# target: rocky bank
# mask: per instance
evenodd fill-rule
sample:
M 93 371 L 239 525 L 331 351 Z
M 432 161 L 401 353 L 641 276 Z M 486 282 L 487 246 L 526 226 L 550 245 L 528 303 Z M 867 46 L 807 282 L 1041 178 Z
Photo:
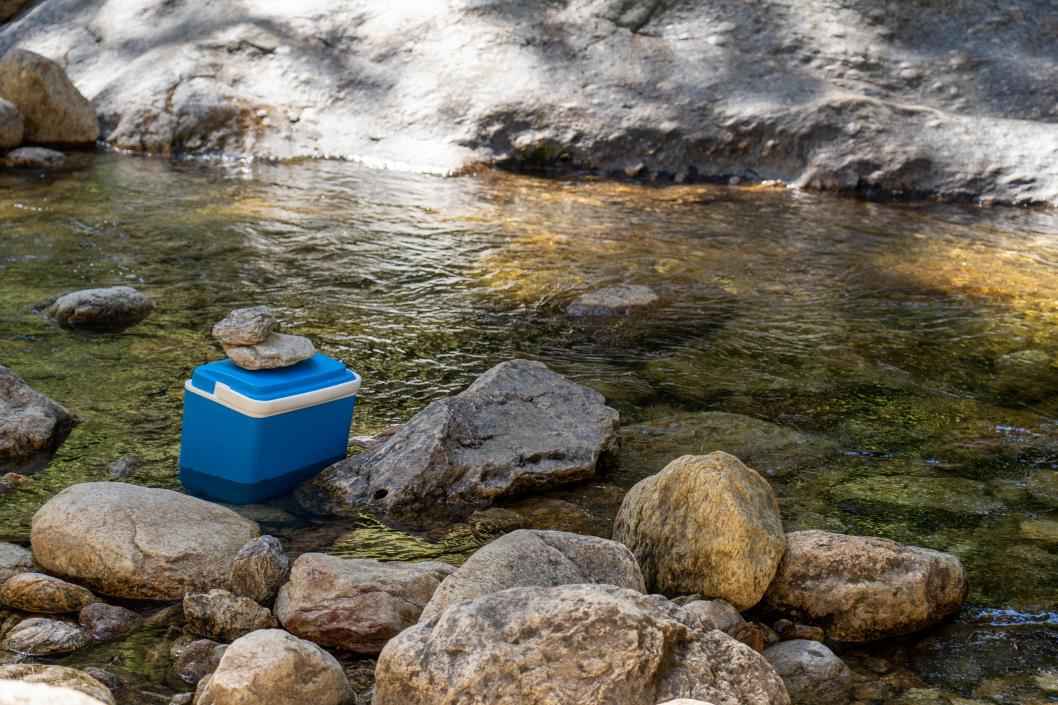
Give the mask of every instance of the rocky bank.
M 888 196 L 926 196 L 1014 203 L 1058 203 L 1058 89 L 1050 78 L 1058 67 L 1058 17 L 1052 0 L 938 0 L 882 5 L 866 0 L 785 0 L 697 2 L 690 0 L 570 0 L 539 2 L 459 0 L 448 3 L 384 3 L 326 0 L 285 3 L 245 0 L 204 5 L 172 0 L 44 0 L 31 4 L 0 30 L 0 52 L 19 46 L 58 60 L 98 111 L 101 140 L 117 149 L 164 154 L 231 154 L 278 158 L 309 156 L 346 158 L 387 166 L 452 174 L 479 164 L 562 168 L 664 181 L 777 179 L 804 187 Z

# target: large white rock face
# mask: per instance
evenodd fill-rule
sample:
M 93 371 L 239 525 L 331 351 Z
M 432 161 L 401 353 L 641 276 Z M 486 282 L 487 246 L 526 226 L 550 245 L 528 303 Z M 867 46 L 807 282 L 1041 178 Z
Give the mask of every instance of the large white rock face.
M 290 705 L 297 702 L 312 705 L 346 705 L 354 696 L 345 674 L 335 658 L 315 645 L 281 630 L 270 629 L 256 631 L 238 639 L 227 648 L 215 673 L 200 682 L 194 698 L 194 705 Z
M 789 700 L 781 679 L 760 655 L 719 631 L 698 629 L 682 609 L 661 597 L 606 585 L 568 585 L 549 588 L 513 588 L 449 607 L 438 619 L 412 627 L 391 640 L 378 659 L 374 705 L 494 705 L 501 702 L 522 705 L 650 705 L 676 698 L 698 699 L 721 705 L 788 705 Z
M 828 638 L 839 641 L 860 642 L 909 634 L 933 625 L 958 611 L 966 596 L 968 588 L 965 571 L 957 557 L 947 553 L 900 544 L 880 538 L 851 536 L 813 530 L 787 534 L 787 550 L 765 600 L 769 608 L 824 627 Z
M 93 144 L 99 135 L 95 109 L 67 77 L 62 67 L 55 61 L 30 51 L 13 49 L 0 58 L 0 96 L 14 104 L 24 118 L 24 142 L 39 144 Z
M 660 472 L 637 483 L 627 494 L 615 520 L 614 539 L 628 546 L 638 560 L 649 589 L 674 596 L 698 593 L 707 598 L 721 598 L 743 611 L 758 603 L 776 572 L 786 544 L 776 495 L 766 479 L 731 455 L 720 451 L 701 456 L 684 456 L 673 461 Z
M 455 568 L 447 564 L 432 562 L 409 563 L 401 562 L 382 562 L 371 559 L 345 559 L 324 554 L 308 553 L 299 557 L 292 567 L 289 581 L 281 589 L 275 603 L 275 615 L 289 632 L 317 643 L 359 653 L 377 654 L 391 637 L 417 622 L 423 609 L 439 585 Z
M 624 545 L 601 538 L 556 531 L 519 530 L 503 536 L 478 550 L 454 573 L 445 578 L 424 610 L 421 619 L 425 621 L 436 617 L 453 604 L 472 600 L 484 595 L 515 587 L 551 587 L 560 585 L 590 583 L 613 585 L 645 593 L 644 579 L 633 555 Z
M 382 165 L 449 173 L 478 162 L 549 163 L 613 173 L 684 179 L 700 176 L 778 179 L 811 187 L 862 192 L 1058 203 L 1058 138 L 1053 123 L 1058 55 L 1039 49 L 1053 43 L 1050 0 L 1009 0 L 997 11 L 995 0 L 963 0 L 956 14 L 947 3 L 889 3 L 881 16 L 873 0 L 771 0 L 713 3 L 630 0 L 392 2 L 325 0 L 174 3 L 167 0 L 42 0 L 0 31 L 0 51 L 15 46 L 63 59 L 70 74 L 98 108 L 105 139 L 116 147 L 155 153 L 220 151 L 278 157 L 339 156 Z
M 607 406 L 603 396 L 556 373 L 540 362 L 513 360 L 494 366 L 460 394 L 433 402 L 381 445 L 335 464 L 298 490 L 297 497 L 305 509 L 320 513 L 353 513 L 369 508 L 410 525 L 427 525 L 462 519 L 504 497 L 594 478 L 602 455 L 614 448 L 619 412 Z
M 150 488 L 115 482 L 94 482 L 70 486 L 47 502 L 33 517 L 31 535 L 34 559 L 51 574 L 64 576 L 106 595 L 134 599 L 178 601 L 188 592 L 203 592 L 228 585 L 232 563 L 241 546 L 259 534 L 257 525 L 225 507 L 169 490 Z

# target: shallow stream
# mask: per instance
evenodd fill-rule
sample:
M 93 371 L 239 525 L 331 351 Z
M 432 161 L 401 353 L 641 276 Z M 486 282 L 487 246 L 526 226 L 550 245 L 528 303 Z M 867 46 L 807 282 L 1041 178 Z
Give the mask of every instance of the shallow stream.
M 27 542 L 30 516 L 43 501 L 70 483 L 110 478 L 109 464 L 126 455 L 142 461 L 131 481 L 176 489 L 182 382 L 195 365 L 222 356 L 208 329 L 232 307 L 268 302 L 292 332 L 309 335 L 322 351 L 345 360 L 366 379 L 352 434 L 369 435 L 406 420 L 433 399 L 456 392 L 498 361 L 530 357 L 603 392 L 623 416 L 623 447 L 615 467 L 597 482 L 511 503 L 529 525 L 606 534 L 624 488 L 683 453 L 729 449 L 773 479 L 789 528 L 815 528 L 882 536 L 957 553 L 969 569 L 970 603 L 956 623 L 919 638 L 848 653 L 856 669 L 894 683 L 863 700 L 907 703 L 1058 702 L 1058 488 L 1044 481 L 1058 463 L 1058 213 L 926 205 L 883 205 L 767 188 L 668 187 L 557 181 L 493 174 L 446 180 L 322 162 L 289 165 L 201 164 L 81 154 L 61 175 L 0 174 L 0 361 L 83 419 L 49 466 L 0 500 L 0 540 Z M 457 560 L 489 537 L 477 527 L 457 526 L 446 536 L 405 536 L 375 524 L 334 525 L 292 517 L 278 506 L 250 510 L 293 549 L 388 557 L 437 556 Z M 120 335 L 79 335 L 55 328 L 34 307 L 65 290 L 130 283 L 153 296 L 159 307 L 148 321 Z M 165 702 L 168 636 L 162 629 L 78 654 L 65 662 L 107 666 L 134 684 L 128 702 Z M 580 293 L 619 283 L 647 284 L 660 293 L 662 305 L 648 316 L 594 322 L 569 319 L 564 308 Z

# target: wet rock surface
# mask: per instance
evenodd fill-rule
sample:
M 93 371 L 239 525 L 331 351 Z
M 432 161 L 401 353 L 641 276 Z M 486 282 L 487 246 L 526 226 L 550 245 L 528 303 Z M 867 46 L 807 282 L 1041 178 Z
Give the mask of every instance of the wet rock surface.
M 270 610 L 259 605 L 251 599 L 234 595 L 226 590 L 215 589 L 205 593 L 190 593 L 184 597 L 183 606 L 187 629 L 197 635 L 229 642 L 256 630 L 273 628 L 278 625 Z
M 89 639 L 85 632 L 78 625 L 54 619 L 34 617 L 21 621 L 7 633 L 0 647 L 14 653 L 32 656 L 46 656 L 71 653 L 88 645 Z
M 65 294 L 57 298 L 46 310 L 48 316 L 64 327 L 81 330 L 103 332 L 120 332 L 144 320 L 154 310 L 154 303 L 150 298 L 132 287 L 124 286 L 80 290 Z
M 313 356 L 317 350 L 307 337 L 277 333 L 272 333 L 263 341 L 257 344 L 248 346 L 225 346 L 225 353 L 239 367 L 249 370 L 260 370 L 281 368 L 294 365 Z
M 70 80 L 58 63 L 37 53 L 13 48 L 0 59 L 0 96 L 14 104 L 24 118 L 24 142 L 32 144 L 94 144 L 99 134 L 95 109 Z
M 236 309 L 212 327 L 212 334 L 223 346 L 251 346 L 264 342 L 273 332 L 277 326 L 277 322 L 271 309 L 266 306 L 257 306 L 248 308 Z
M 353 694 L 348 681 L 340 665 L 332 656 L 315 645 L 280 630 L 270 629 L 257 631 L 239 639 L 228 647 L 213 675 L 201 682 L 194 698 L 194 705 L 284 705 L 297 702 L 311 703 L 315 705 L 343 705 L 351 700 Z
M 898 544 L 884 539 L 841 535 L 822 531 L 801 531 L 788 534 L 785 554 L 765 598 L 765 604 L 770 608 L 825 627 L 828 638 L 838 641 L 859 642 L 909 634 L 933 625 L 957 612 L 966 596 L 967 586 L 965 571 L 956 556 L 936 551 Z
M 83 671 L 61 666 L 34 664 L 14 664 L 10 665 L 0 665 L 0 680 L 14 680 L 31 683 L 38 683 L 77 691 L 108 705 L 115 705 L 115 699 L 107 686 Z
M 790 702 L 780 679 L 761 656 L 718 631 L 703 631 L 687 626 L 682 609 L 662 598 L 611 586 L 572 585 L 549 588 L 514 588 L 450 607 L 439 617 L 406 630 L 389 643 L 378 660 L 374 705 L 438 705 L 456 698 L 466 705 L 484 705 L 508 700 L 526 705 L 580 705 L 605 702 L 614 705 L 648 705 L 679 697 L 748 705 L 784 705 Z
M 279 589 L 287 580 L 290 569 L 290 561 L 278 539 L 272 536 L 265 535 L 253 540 L 241 548 L 233 560 L 230 584 L 232 593 L 249 598 L 263 605 L 272 604 Z
M 1058 58 L 1037 49 L 1052 39 L 1047 0 L 1017 0 L 998 10 L 990 1 L 972 0 L 954 15 L 944 3 L 898 5 L 882 16 L 870 2 L 770 0 L 753 4 L 584 0 L 539 7 L 516 4 L 464 2 L 419 8 L 401 5 L 346 5 L 323 1 L 302 8 L 269 3 L 174 10 L 164 1 L 146 2 L 134 17 L 121 12 L 118 0 L 95 7 L 45 0 L 37 10 L 0 29 L 0 50 L 16 45 L 70 58 L 68 70 L 98 107 L 105 140 L 116 147 L 154 153 L 225 152 L 280 157 L 331 155 L 423 170 L 453 172 L 478 162 L 589 169 L 598 173 L 682 181 L 700 178 L 777 179 L 814 188 L 880 194 L 934 194 L 948 198 L 980 197 L 1011 202 L 1058 202 L 1054 91 L 1045 78 L 1056 70 Z M 175 35 L 191 20 L 202 32 L 176 44 L 150 39 Z M 131 61 L 124 49 L 128 36 L 141 37 L 144 49 Z M 435 80 L 437 66 L 445 66 L 444 80 Z
M 27 612 L 49 614 L 58 614 L 78 612 L 84 607 L 96 601 L 95 595 L 85 588 L 54 577 L 38 573 L 27 572 L 13 576 L 0 586 L 0 604 L 12 608 Z
M 112 482 L 74 484 L 48 501 L 35 515 L 32 524 L 33 555 L 38 563 L 51 573 L 72 578 L 108 596 L 148 600 L 181 600 L 187 592 L 202 591 L 228 585 L 233 559 L 244 544 L 258 534 L 257 525 L 226 508 L 176 492 Z
M 78 420 L 67 409 L 35 390 L 8 368 L 0 365 L 0 471 L 28 471 L 44 466 L 72 430 Z
M 659 297 L 650 287 L 639 285 L 623 285 L 625 286 L 609 287 L 581 295 L 567 307 L 566 314 L 573 318 L 604 317 L 629 314 L 647 309 L 658 302 Z
M 143 619 L 139 614 L 121 606 L 107 604 L 100 602 L 95 602 L 82 608 L 79 614 L 79 623 L 90 638 L 96 641 L 110 641 L 119 639 L 140 628 L 143 624 Z
M 722 598 L 741 610 L 757 604 L 773 578 L 786 544 L 776 495 L 767 481 L 732 455 L 720 451 L 701 456 L 684 456 L 671 462 L 661 472 L 637 483 L 627 494 L 615 519 L 614 539 L 628 546 L 636 557 L 650 590 L 672 595 L 697 593 L 709 598 Z
M 62 167 L 66 161 L 63 153 L 52 149 L 37 147 L 21 147 L 8 152 L 0 161 L 3 165 L 16 168 L 37 169 L 53 169 Z
M 33 561 L 31 551 L 15 544 L 0 542 L 0 585 L 13 576 L 22 573 L 33 571 Z
M 645 592 L 644 579 L 631 552 L 622 544 L 599 538 L 554 531 L 518 530 L 493 541 L 477 551 L 456 571 L 444 579 L 423 611 L 421 621 L 435 618 L 451 605 L 472 600 L 484 595 L 515 587 L 550 587 L 567 584 L 605 584 Z
M 593 478 L 601 457 L 615 445 L 618 415 L 598 393 L 574 383 L 537 362 L 515 360 L 495 366 L 459 395 L 435 401 L 406 424 L 381 446 L 335 464 L 298 490 L 297 497 L 304 508 L 321 513 L 342 513 L 370 508 L 415 526 L 463 518 L 503 497 Z
M 765 650 L 763 655 L 782 678 L 791 699 L 792 705 L 845 705 L 851 700 L 852 674 L 848 667 L 827 647 L 815 641 L 791 640 L 774 645 Z
M 173 673 L 181 683 L 193 687 L 216 670 L 228 646 L 209 639 L 198 639 L 185 645 L 174 654 Z
M 12 149 L 19 146 L 22 142 L 24 130 L 24 121 L 16 106 L 9 101 L 0 98 L 0 150 Z
M 390 639 L 419 620 L 422 611 L 444 578 L 455 571 L 454 566 L 433 562 L 416 563 L 384 562 L 367 559 L 344 559 L 326 555 L 309 553 L 299 557 L 293 565 L 288 583 L 281 588 L 274 611 L 282 624 L 291 633 L 319 644 L 363 654 L 377 654 Z

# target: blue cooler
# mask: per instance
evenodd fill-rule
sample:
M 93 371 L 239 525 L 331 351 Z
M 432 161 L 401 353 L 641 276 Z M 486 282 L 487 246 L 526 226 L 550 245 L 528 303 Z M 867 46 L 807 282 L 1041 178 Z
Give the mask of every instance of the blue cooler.
M 323 468 L 346 456 L 348 435 L 361 378 L 341 362 L 318 353 L 311 358 L 290 367 L 248 372 L 226 359 L 197 367 L 185 384 L 183 424 L 179 464 L 181 482 L 190 493 L 223 502 L 246 504 L 285 494 Z

